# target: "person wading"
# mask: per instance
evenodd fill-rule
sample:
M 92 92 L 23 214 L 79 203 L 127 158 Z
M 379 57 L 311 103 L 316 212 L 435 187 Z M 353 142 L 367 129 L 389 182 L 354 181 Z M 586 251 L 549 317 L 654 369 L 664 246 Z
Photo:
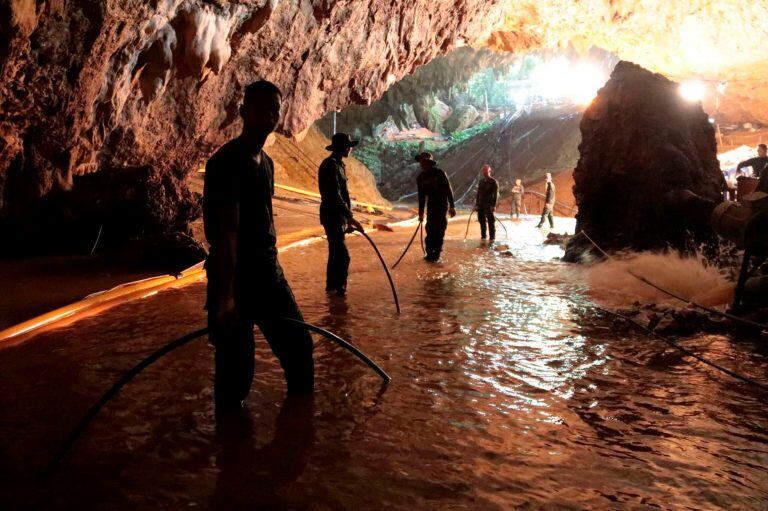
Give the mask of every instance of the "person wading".
M 536 228 L 541 228 L 544 224 L 545 218 L 547 218 L 549 222 L 550 228 L 554 228 L 553 213 L 556 197 L 555 185 L 552 181 L 552 177 L 550 173 L 546 173 L 546 185 L 545 204 L 543 208 L 540 221 Z
M 362 226 L 353 216 L 347 182 L 346 170 L 343 159 L 350 155 L 352 147 L 358 145 L 358 141 L 352 141 L 348 134 L 340 133 L 333 134 L 331 145 L 325 148 L 333 153 L 320 164 L 318 178 L 321 197 L 320 214 L 320 220 L 326 232 L 328 244 L 328 255 L 326 281 L 326 291 L 335 293 L 343 297 L 346 293 L 348 271 L 350 260 L 349 253 L 345 243 L 345 234 L 356 229 L 362 231 Z
M 486 164 L 482 167 L 481 171 L 483 176 L 478 185 L 475 207 L 477 212 L 481 230 L 481 239 L 486 239 L 486 223 L 490 241 L 495 239 L 495 220 L 494 212 L 498 202 L 498 182 L 491 176 L 492 170 L 490 166 Z
M 425 259 L 431 262 L 435 262 L 440 258 L 447 222 L 446 213 L 452 217 L 456 215 L 453 193 L 449 180 L 445 172 L 438 168 L 430 152 L 422 152 L 414 158 L 420 163 L 422 170 L 417 179 L 419 206 L 419 220 L 424 221 L 424 211 L 426 202 L 427 217 L 425 246 L 427 253 Z
M 515 184 L 512 188 L 512 200 L 510 216 L 514 215 L 518 219 L 520 218 L 520 214 L 523 209 L 522 201 L 525 191 L 521 179 L 516 179 Z
M 272 204 L 274 189 L 274 169 L 272 160 L 263 150 L 265 139 L 278 125 L 282 101 L 281 91 L 268 81 L 259 81 L 246 86 L 240 113 L 244 124 L 241 135 L 222 146 L 206 163 L 203 203 L 204 230 L 211 249 L 205 264 L 208 280 L 206 305 L 210 330 L 210 340 L 215 348 L 215 366 L 214 389 L 217 413 L 230 413 L 241 409 L 250 389 L 254 374 L 254 323 L 258 326 L 283 368 L 289 394 L 308 394 L 314 391 L 313 343 L 310 335 L 304 328 L 274 321 L 277 316 L 303 320 L 290 287 L 278 262 Z

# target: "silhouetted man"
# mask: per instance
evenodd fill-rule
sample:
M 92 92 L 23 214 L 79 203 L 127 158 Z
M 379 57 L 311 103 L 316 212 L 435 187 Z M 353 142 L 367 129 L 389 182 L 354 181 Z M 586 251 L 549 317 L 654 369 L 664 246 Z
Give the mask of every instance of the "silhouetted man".
M 271 199 L 274 192 L 274 169 L 272 160 L 263 150 L 265 139 L 278 125 L 282 99 L 281 93 L 275 85 L 266 81 L 259 81 L 246 86 L 240 113 L 244 124 L 241 135 L 222 146 L 208 161 L 206 167 L 203 207 L 205 234 L 211 248 L 205 265 L 208 278 L 206 307 L 210 329 L 210 339 L 215 348 L 215 376 L 214 387 L 217 413 L 237 411 L 241 407 L 250 390 L 254 373 L 254 324 L 258 325 L 284 370 L 289 394 L 311 393 L 314 387 L 313 346 L 311 338 L 303 328 L 276 321 L 280 317 L 303 319 L 278 260 Z
M 542 228 L 546 217 L 549 222 L 550 228 L 554 228 L 553 213 L 556 198 L 555 193 L 555 186 L 552 181 L 552 177 L 550 173 L 546 173 L 546 187 L 545 204 L 542 212 L 540 221 L 537 228 Z
M 486 223 L 490 241 L 495 239 L 495 220 L 494 212 L 498 202 L 498 183 L 491 175 L 492 170 L 490 166 L 486 164 L 481 169 L 483 176 L 478 184 L 475 208 L 477 212 L 481 230 L 481 239 L 486 239 Z
M 768 149 L 766 144 L 758 144 L 758 156 L 741 162 L 736 166 L 736 174 L 738 175 L 742 169 L 748 166 L 751 166 L 753 170 L 753 177 L 758 178 L 762 177 L 763 172 L 768 166 Z
M 325 148 L 333 153 L 321 163 L 318 176 L 319 186 L 321 197 L 320 220 L 326 232 L 328 244 L 328 254 L 326 284 L 326 291 L 335 293 L 339 296 L 345 296 L 346 290 L 349 264 L 350 260 L 349 253 L 345 244 L 345 234 L 355 229 L 362 230 L 361 224 L 353 218 L 350 197 L 348 191 L 346 171 L 343 159 L 349 156 L 352 148 L 358 145 L 358 141 L 352 141 L 349 135 L 342 133 L 335 133 L 332 138 L 332 143 Z
M 425 244 L 427 253 L 425 259 L 431 262 L 436 262 L 441 254 L 447 222 L 446 213 L 452 217 L 456 216 L 452 189 L 446 173 L 438 167 L 431 154 L 427 152 L 422 152 L 414 158 L 420 163 L 422 171 L 417 178 L 419 205 L 419 220 L 424 221 L 425 202 L 427 212 L 426 235 Z
M 518 220 L 523 209 L 522 201 L 525 192 L 521 179 L 516 179 L 515 184 L 511 190 L 512 194 L 512 200 L 510 216 L 515 215 Z

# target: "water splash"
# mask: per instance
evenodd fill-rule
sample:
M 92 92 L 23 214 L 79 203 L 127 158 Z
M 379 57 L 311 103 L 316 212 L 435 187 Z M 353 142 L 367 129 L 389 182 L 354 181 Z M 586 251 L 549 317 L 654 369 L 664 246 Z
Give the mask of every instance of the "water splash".
M 704 257 L 700 255 L 690 257 L 684 256 L 675 250 L 661 253 L 653 252 L 630 253 L 592 265 L 587 270 L 587 278 L 592 298 L 602 305 L 613 308 L 627 307 L 638 301 L 642 303 L 653 303 L 682 308 L 685 304 L 657 290 L 634 277 L 632 273 L 644 277 L 655 284 L 701 305 L 714 306 L 726 305 L 731 301 L 735 284 L 715 267 L 706 263 Z

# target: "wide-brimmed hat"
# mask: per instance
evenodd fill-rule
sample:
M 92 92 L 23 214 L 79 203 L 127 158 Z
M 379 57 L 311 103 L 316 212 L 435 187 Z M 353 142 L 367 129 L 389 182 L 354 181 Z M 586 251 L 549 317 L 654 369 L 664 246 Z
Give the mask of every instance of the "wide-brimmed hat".
M 415 157 L 415 161 L 420 162 L 423 160 L 427 161 L 434 165 L 436 165 L 436 161 L 434 160 L 433 155 L 429 152 L 424 152 L 417 154 Z
M 326 146 L 326 150 L 333 151 L 331 150 L 353 147 L 357 146 L 360 142 L 351 139 L 350 135 L 343 133 L 337 133 L 332 136 L 330 145 Z

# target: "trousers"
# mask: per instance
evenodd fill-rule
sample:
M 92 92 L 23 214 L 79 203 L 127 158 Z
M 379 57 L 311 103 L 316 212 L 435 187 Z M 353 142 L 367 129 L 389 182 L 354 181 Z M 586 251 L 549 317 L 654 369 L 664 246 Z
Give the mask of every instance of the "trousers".
M 425 245 L 425 249 L 427 253 L 427 258 L 435 261 L 439 259 L 442 251 L 445 232 L 447 228 L 447 219 L 446 215 L 447 211 L 443 210 L 433 211 L 428 210 L 427 213 Z
M 345 241 L 345 226 L 342 224 L 323 224 L 326 233 L 328 244 L 328 256 L 326 272 L 326 290 L 346 290 L 350 257 Z
M 553 213 L 553 205 L 549 204 L 545 204 L 544 208 L 543 208 L 540 221 L 537 227 L 541 227 L 544 225 L 545 219 L 548 219 L 550 228 L 554 228 Z
M 495 226 L 496 220 L 494 214 L 495 207 L 478 207 L 477 210 L 478 219 L 480 224 L 482 239 L 486 238 L 486 232 L 487 230 L 491 240 L 494 240 L 496 231 Z

